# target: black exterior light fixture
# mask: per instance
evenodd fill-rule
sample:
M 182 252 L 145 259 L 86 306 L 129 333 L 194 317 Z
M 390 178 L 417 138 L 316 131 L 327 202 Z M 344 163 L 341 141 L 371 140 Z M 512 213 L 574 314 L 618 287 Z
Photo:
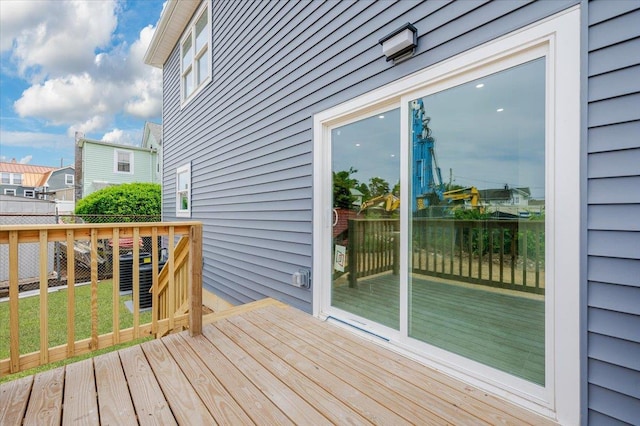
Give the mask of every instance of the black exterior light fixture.
M 382 49 L 387 61 L 393 60 L 394 62 L 405 59 L 413 55 L 417 46 L 417 29 L 412 24 L 408 23 L 379 40 L 379 42 L 382 46 Z

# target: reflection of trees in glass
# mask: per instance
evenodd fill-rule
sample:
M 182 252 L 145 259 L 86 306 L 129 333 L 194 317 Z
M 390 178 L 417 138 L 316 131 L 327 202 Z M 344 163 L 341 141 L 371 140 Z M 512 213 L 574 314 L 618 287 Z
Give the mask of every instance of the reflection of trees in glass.
M 389 194 L 390 190 L 388 182 L 383 179 L 379 177 L 373 177 L 369 179 L 369 196 L 372 198 Z
M 333 172 L 333 208 L 339 208 L 352 209 L 352 205 L 356 198 L 351 192 L 351 189 L 355 188 L 358 184 L 358 180 L 350 177 L 352 174 L 357 173 L 357 170 L 350 166 L 349 170 L 336 172 Z
M 337 208 L 354 209 L 353 203 L 357 200 L 357 196 L 353 194 L 352 190 L 356 190 L 362 198 L 362 202 L 379 197 L 383 197 L 391 193 L 397 197 L 400 195 L 400 182 L 396 183 L 391 191 L 390 184 L 384 179 L 380 177 L 371 177 L 368 184 L 360 182 L 351 176 L 359 171 L 351 166 L 348 170 L 333 172 L 333 207 Z

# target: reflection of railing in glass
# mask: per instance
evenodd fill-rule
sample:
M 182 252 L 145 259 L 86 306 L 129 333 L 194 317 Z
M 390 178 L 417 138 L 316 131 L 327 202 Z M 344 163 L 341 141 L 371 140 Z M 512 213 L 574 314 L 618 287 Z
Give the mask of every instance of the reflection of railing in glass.
M 419 218 L 412 221 L 412 247 L 411 260 L 413 273 L 496 287 L 541 294 L 545 293 L 544 259 L 545 255 L 545 229 L 543 221 L 495 220 L 464 220 Z M 350 285 L 355 286 L 357 279 L 388 271 L 398 271 L 399 248 L 397 235 L 399 219 L 380 219 L 376 220 L 349 220 L 349 259 Z

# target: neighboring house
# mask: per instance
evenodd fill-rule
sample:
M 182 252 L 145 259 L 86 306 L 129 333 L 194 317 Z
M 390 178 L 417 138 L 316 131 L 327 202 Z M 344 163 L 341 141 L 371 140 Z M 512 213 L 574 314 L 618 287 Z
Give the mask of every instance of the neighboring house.
M 76 142 L 75 176 L 76 190 L 76 199 L 80 199 L 94 192 L 109 186 L 126 183 L 141 182 L 159 183 L 157 179 L 157 171 L 158 154 L 156 149 L 132 146 L 92 140 L 80 137 Z
M 58 213 L 71 214 L 75 211 L 75 173 L 74 166 L 67 166 L 62 168 L 51 171 L 47 174 L 46 180 L 41 188 L 38 189 L 38 192 L 43 194 L 43 198 L 55 201 Z
M 191 2 L 168 1 L 144 61 L 163 70 L 163 216 L 165 220 L 195 219 L 204 222 L 204 288 L 235 304 L 271 296 L 318 316 L 368 332 L 369 336 L 464 380 L 566 424 L 634 424 L 640 417 L 640 137 L 640 1 L 437 1 Z M 411 226 L 422 222 L 411 213 L 410 185 L 416 163 L 410 148 L 428 139 L 432 131 L 439 162 L 474 182 L 508 182 L 513 188 L 539 188 L 545 192 L 545 284 L 530 301 L 537 314 L 510 318 L 514 334 L 481 334 L 477 345 L 491 348 L 487 358 L 480 360 L 475 350 L 465 352 L 465 341 L 457 337 L 468 325 L 455 330 L 464 313 L 477 312 L 483 301 L 456 299 L 442 322 L 426 316 L 441 305 L 422 302 L 414 297 L 443 283 L 422 286 L 409 261 L 433 255 L 425 249 L 410 251 L 423 240 L 410 237 Z M 371 235 L 370 242 L 399 241 L 398 275 L 384 275 L 396 285 L 377 306 L 360 308 L 377 289 L 367 285 L 354 305 L 343 305 L 337 296 L 358 289 L 342 285 L 334 263 L 346 253 L 333 241 L 331 173 L 353 167 L 360 182 L 377 175 L 401 183 L 401 225 L 396 230 Z M 521 334 L 532 325 L 543 338 L 534 355 L 518 359 L 522 371 L 496 366 L 503 348 L 533 343 Z M 469 290 L 469 285 L 450 286 L 450 298 Z M 541 376 L 525 377 L 532 364 L 541 366 Z M 311 270 L 311 289 L 305 288 L 303 276 Z M 492 311 L 497 315 L 509 302 Z
M 157 157 L 155 172 L 155 178 L 154 182 L 161 182 L 162 178 L 162 125 L 150 122 L 146 122 L 143 131 L 143 135 L 141 147 L 157 151 Z
M 49 173 L 57 169 L 52 167 L 31 165 L 27 164 L 18 164 L 15 160 L 11 162 L 0 162 L 0 195 L 16 196 L 30 198 L 41 198 L 37 193 L 45 184 Z

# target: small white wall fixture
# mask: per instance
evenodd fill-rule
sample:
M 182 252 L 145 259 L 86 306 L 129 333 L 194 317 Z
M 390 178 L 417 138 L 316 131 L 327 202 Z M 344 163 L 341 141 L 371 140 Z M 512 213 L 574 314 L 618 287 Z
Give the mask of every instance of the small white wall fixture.
M 417 46 L 417 29 L 412 24 L 408 23 L 379 40 L 379 42 L 382 46 L 382 51 L 385 56 L 387 61 L 396 61 L 408 58 L 413 55 Z

